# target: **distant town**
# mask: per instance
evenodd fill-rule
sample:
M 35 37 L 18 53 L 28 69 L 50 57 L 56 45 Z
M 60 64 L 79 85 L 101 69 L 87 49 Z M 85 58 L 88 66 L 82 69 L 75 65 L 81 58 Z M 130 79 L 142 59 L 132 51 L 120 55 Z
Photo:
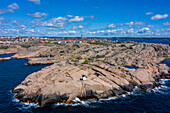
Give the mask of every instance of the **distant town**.
M 84 38 L 82 35 L 81 38 L 51 38 L 47 37 L 49 38 L 41 37 L 14 37 L 10 36 L 12 37 L 1 36 L 0 39 L 0 44 L 4 44 L 7 45 L 11 44 L 24 43 L 32 43 L 30 42 L 35 43 L 59 43 L 57 44 L 64 43 L 81 43 L 96 42 L 101 42 L 101 40 L 99 39 L 90 39 Z

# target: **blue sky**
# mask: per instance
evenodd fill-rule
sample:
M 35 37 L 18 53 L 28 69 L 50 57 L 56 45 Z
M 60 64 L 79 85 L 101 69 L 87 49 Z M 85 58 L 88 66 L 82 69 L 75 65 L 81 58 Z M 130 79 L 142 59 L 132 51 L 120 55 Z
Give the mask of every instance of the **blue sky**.
M 79 36 L 82 34 L 85 36 L 94 36 L 123 37 L 131 36 L 134 37 L 170 37 L 170 6 L 170 0 L 0 0 L 0 35 L 7 36 L 57 36 L 61 37 L 74 36 Z

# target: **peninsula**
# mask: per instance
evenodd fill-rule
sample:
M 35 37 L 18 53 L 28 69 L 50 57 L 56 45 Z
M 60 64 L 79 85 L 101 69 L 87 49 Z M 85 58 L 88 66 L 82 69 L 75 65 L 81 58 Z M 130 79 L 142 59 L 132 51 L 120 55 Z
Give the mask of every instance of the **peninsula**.
M 11 58 L 26 58 L 29 65 L 44 64 L 53 64 L 27 76 L 24 81 L 13 89 L 12 93 L 17 95 L 15 97 L 22 102 L 38 103 L 41 107 L 50 104 L 61 103 L 65 103 L 70 104 L 75 103 L 75 98 L 79 98 L 80 100 L 84 100 L 89 101 L 93 99 L 97 100 L 111 97 L 125 95 L 129 92 L 133 92 L 134 87 L 137 87 L 145 91 L 151 90 L 155 87 L 160 85 L 158 81 L 160 79 L 170 79 L 170 70 L 168 66 L 159 62 L 170 58 L 169 56 L 170 46 L 162 44 L 143 43 L 129 42 L 100 42 L 97 41 L 93 42 L 71 43 L 41 43 L 33 44 L 24 48 L 23 46 L 17 45 L 18 49 L 14 52 L 18 52 Z M 10 50 L 10 47 L 7 49 Z

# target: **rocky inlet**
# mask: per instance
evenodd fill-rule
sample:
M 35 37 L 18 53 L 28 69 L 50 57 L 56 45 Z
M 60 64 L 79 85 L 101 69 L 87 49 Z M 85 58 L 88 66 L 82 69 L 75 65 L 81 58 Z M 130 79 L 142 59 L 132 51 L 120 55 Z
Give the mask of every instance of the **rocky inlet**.
M 39 71 L 31 74 L 26 77 L 24 81 L 22 81 L 20 85 L 16 86 L 12 91 L 21 102 L 25 102 L 38 103 L 41 107 L 49 104 L 62 103 L 66 103 L 71 104 L 75 102 L 73 101 L 76 97 L 82 100 L 101 99 L 116 96 L 120 96 L 128 92 L 132 92 L 134 87 L 138 86 L 137 87 L 145 91 L 150 90 L 155 87 L 160 85 L 157 80 L 163 78 L 170 79 L 170 70 L 168 66 L 164 64 L 160 64 L 160 62 L 166 59 L 169 59 L 169 53 L 170 49 L 169 45 L 140 43 L 130 42 L 120 43 L 108 42 L 106 43 L 97 43 L 67 44 L 63 44 L 59 45 L 51 44 L 43 46 L 37 45 L 20 52 L 13 56 L 15 58 L 27 58 L 29 64 L 41 64 L 54 63 L 50 66 L 46 67 Z M 128 68 L 128 66 L 134 67 L 136 68 Z M 82 77 L 87 77 L 83 80 Z

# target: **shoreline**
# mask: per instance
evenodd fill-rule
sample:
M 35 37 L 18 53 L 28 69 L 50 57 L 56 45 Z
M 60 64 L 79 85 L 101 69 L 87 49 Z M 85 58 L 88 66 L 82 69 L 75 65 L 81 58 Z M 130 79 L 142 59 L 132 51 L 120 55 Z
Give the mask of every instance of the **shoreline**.
M 57 103 L 51 105 L 64 106 L 73 106 L 73 107 L 75 106 L 84 105 L 92 103 L 99 103 L 108 101 L 113 100 L 120 98 L 126 98 L 128 96 L 135 95 L 139 95 L 138 93 L 134 93 L 137 91 L 135 90 L 144 91 L 142 90 L 137 87 L 136 86 L 133 90 L 133 92 L 127 92 L 127 94 L 124 94 L 119 96 L 109 97 L 104 99 L 94 100 L 89 100 L 81 101 L 81 100 L 76 102 L 77 98 L 76 100 L 77 96 L 75 99 L 74 103 L 71 104 L 67 103 Z M 170 79 L 161 79 L 159 80 L 160 86 L 158 86 L 150 90 L 145 92 L 146 93 L 150 93 L 150 92 L 154 93 L 161 92 L 158 90 L 166 88 L 165 85 L 164 81 L 169 81 Z M 17 103 L 22 103 L 20 104 L 26 105 L 24 104 L 36 107 L 42 107 L 38 105 L 38 103 L 21 102 L 20 101 L 20 100 L 16 98 L 15 98 L 16 94 L 12 94 L 14 99 L 15 99 L 16 99 Z M 12 90 L 8 92 L 10 93 L 11 95 Z M 141 93 L 140 94 L 141 96 Z
M 169 68 L 164 64 L 156 64 L 166 59 L 167 54 L 169 49 L 169 45 L 159 44 L 137 43 L 132 42 L 110 43 L 106 42 L 104 43 L 95 43 L 87 44 L 89 43 L 77 44 L 68 44 L 53 46 L 37 46 L 29 48 L 26 51 L 20 52 L 13 56 L 13 58 L 28 58 L 28 62 L 32 61 L 32 64 L 43 63 L 47 63 L 52 60 L 53 64 L 29 75 L 26 78 L 22 83 L 13 89 L 11 92 L 17 94 L 15 98 L 18 98 L 21 102 L 25 102 L 38 103 L 41 107 L 45 106 L 49 104 L 60 103 L 67 103 L 71 104 L 73 100 L 77 97 L 81 100 L 92 99 L 92 98 L 99 99 L 115 96 L 125 95 L 127 92 L 131 92 L 136 85 L 141 89 L 145 91 L 152 89 L 160 85 L 155 79 L 168 78 L 169 80 Z M 138 67 L 137 69 L 132 69 L 125 67 L 126 65 Z M 88 78 L 85 80 L 81 80 L 81 75 L 85 75 Z M 115 64 L 113 66 L 109 64 Z

